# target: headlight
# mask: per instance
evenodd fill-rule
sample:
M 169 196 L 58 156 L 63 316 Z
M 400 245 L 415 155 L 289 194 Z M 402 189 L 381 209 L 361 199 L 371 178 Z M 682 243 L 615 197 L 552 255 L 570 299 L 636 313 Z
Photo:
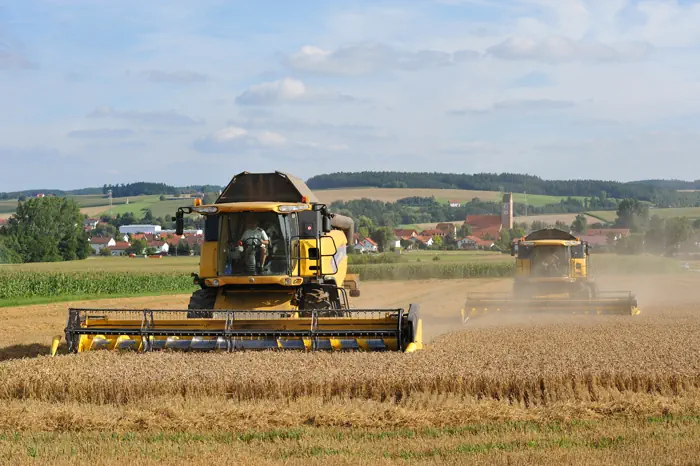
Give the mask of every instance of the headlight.
M 200 213 L 217 213 L 218 211 L 218 207 L 212 206 L 208 206 L 204 207 L 193 207 L 193 211 Z
M 281 212 L 294 212 L 303 211 L 308 209 L 308 205 L 281 205 L 283 206 L 279 206 L 278 210 Z
M 214 287 L 218 287 L 219 285 L 219 281 L 217 279 L 213 279 L 212 282 L 211 282 Z

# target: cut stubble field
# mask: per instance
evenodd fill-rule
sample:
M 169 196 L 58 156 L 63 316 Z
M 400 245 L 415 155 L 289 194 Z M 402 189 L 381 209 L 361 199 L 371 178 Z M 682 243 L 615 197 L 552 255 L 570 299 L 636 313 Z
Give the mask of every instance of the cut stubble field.
M 403 462 L 502 464 L 517 462 L 551 464 L 565 462 L 571 464 L 649 462 L 681 462 L 697 451 L 694 440 L 700 432 L 700 308 L 696 305 L 700 273 L 678 276 L 611 277 L 604 289 L 629 289 L 637 294 L 643 314 L 637 316 L 543 316 L 538 318 L 489 316 L 461 325 L 459 312 L 468 291 L 508 291 L 508 279 L 431 280 L 364 283 L 363 296 L 354 301 L 355 306 L 391 308 L 419 302 L 424 318 L 426 349 L 414 354 L 360 354 L 239 353 L 229 354 L 136 354 L 92 353 L 46 357 L 51 336 L 62 332 L 68 305 L 183 308 L 189 299 L 185 295 L 42 305 L 3 309 L 0 347 L 0 462 L 19 464 L 35 461 L 116 464 L 127 458 L 149 465 L 164 460 L 177 463 L 201 464 L 223 458 L 258 464 L 382 463 Z

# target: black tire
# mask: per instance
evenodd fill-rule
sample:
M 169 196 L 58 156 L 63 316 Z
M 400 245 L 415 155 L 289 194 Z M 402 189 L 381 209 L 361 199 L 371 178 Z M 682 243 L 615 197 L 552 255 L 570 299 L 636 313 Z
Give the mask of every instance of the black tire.
M 214 309 L 217 296 L 217 288 L 204 288 L 206 289 L 201 289 L 194 292 L 191 297 L 188 306 L 188 311 L 187 318 L 213 318 L 213 312 L 203 312 L 198 310 L 205 309 Z

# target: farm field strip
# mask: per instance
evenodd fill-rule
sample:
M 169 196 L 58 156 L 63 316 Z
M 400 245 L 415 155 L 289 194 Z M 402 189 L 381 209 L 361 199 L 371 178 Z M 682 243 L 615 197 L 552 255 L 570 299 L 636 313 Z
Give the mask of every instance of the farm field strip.
M 414 196 L 423 197 L 434 197 L 438 200 L 446 202 L 450 200 L 465 202 L 471 201 L 474 197 L 486 201 L 501 202 L 503 194 L 496 191 L 487 191 L 452 189 L 417 188 L 339 188 L 337 189 L 315 190 L 314 192 L 321 201 L 329 204 L 336 201 L 343 201 L 367 198 L 387 202 L 394 202 L 402 198 Z M 539 206 L 556 203 L 568 196 L 532 195 L 526 195 L 518 193 L 513 193 L 514 202 L 519 203 L 527 202 L 532 205 Z M 578 199 L 583 199 L 583 197 L 572 196 Z
M 662 218 L 681 217 L 685 216 L 691 219 L 695 219 L 700 218 L 700 207 L 689 207 L 685 208 L 653 208 L 649 210 L 650 216 L 657 215 Z M 615 211 L 593 211 L 592 213 L 609 221 L 614 221 L 616 216 Z

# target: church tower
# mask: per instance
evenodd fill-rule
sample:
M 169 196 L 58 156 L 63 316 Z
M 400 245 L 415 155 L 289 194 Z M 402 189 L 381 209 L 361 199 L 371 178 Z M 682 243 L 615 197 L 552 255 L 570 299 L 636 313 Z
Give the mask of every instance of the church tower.
M 501 215 L 501 220 L 502 230 L 509 230 L 513 228 L 513 197 L 512 193 L 504 194 L 503 199 Z

